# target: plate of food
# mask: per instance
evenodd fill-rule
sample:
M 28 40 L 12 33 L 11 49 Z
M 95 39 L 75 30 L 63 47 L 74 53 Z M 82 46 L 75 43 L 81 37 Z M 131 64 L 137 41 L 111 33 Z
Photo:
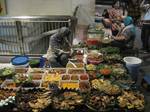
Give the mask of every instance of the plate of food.
M 98 64 L 102 62 L 103 62 L 103 54 L 95 52 L 92 52 L 88 53 L 87 59 L 88 63 L 94 64 Z

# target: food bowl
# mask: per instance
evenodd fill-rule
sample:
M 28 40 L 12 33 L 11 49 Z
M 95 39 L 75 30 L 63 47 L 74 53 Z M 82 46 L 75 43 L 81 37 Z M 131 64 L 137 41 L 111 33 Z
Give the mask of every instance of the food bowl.
M 98 64 L 102 62 L 103 62 L 103 54 L 99 53 L 98 53 L 95 51 L 90 51 L 92 52 L 88 53 L 87 59 L 88 63 L 94 64 Z

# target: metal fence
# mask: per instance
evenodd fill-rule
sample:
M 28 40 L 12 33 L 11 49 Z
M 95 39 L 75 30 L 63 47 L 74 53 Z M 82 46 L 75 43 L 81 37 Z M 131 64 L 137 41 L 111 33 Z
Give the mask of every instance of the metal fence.
M 38 55 L 46 53 L 47 50 L 49 45 L 49 39 L 50 35 L 48 35 L 50 30 L 51 31 L 58 29 L 65 26 L 66 27 L 70 28 L 72 33 L 70 38 L 70 42 L 72 42 L 72 41 L 74 34 L 76 20 L 74 17 L 66 16 L 20 16 L 18 17 L 0 17 L 0 55 L 14 55 L 23 54 L 34 55 Z

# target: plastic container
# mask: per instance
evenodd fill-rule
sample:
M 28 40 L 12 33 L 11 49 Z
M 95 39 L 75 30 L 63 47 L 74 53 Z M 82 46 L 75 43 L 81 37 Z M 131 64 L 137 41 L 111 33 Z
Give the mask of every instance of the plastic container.
M 31 76 L 33 80 L 41 80 L 42 78 L 43 73 L 31 73 Z
M 47 69 L 49 73 L 54 73 L 65 74 L 66 72 L 66 68 L 50 68 L 48 69 Z
M 81 92 L 87 92 L 91 89 L 90 84 L 88 81 L 80 81 L 79 84 L 79 88 Z
M 86 73 L 85 69 L 81 68 L 72 68 L 68 69 L 67 75 L 68 74 L 82 74 Z
M 142 61 L 142 60 L 136 57 L 124 57 L 123 59 L 126 64 L 126 66 L 131 76 L 134 81 L 137 81 L 138 76 L 139 72 L 139 69 L 141 65 Z
M 89 77 L 88 74 L 81 74 L 80 77 L 80 81 L 89 81 Z
M 71 74 L 71 80 L 74 81 L 78 81 L 79 79 L 79 75 L 75 74 Z
M 71 79 L 70 75 L 62 75 L 62 80 L 70 80 Z
M 25 83 L 21 85 L 22 88 L 27 89 L 36 88 L 40 88 L 41 80 L 34 80 L 31 82 Z
M 19 55 L 21 56 L 16 56 L 11 59 L 11 64 L 14 65 L 15 68 L 25 68 L 29 66 L 29 60 L 28 56 L 23 56 Z
M 1 88 L 12 89 L 16 90 L 16 88 L 17 90 L 20 85 L 19 83 L 15 83 L 14 81 L 10 79 L 6 79 L 1 85 Z
M 78 90 L 79 88 L 79 81 L 60 81 L 59 87 L 62 89 L 70 89 L 75 90 L 73 89 Z

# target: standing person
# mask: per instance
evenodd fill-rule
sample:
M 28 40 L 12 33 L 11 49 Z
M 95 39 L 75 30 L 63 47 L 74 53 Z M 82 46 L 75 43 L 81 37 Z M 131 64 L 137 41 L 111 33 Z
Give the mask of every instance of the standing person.
M 146 4 L 142 6 L 145 7 L 146 11 L 146 12 L 142 20 L 143 23 L 142 28 L 141 36 L 142 44 L 142 48 L 143 46 L 142 50 L 144 50 L 144 53 L 149 53 L 150 51 L 149 39 L 150 37 L 150 4 Z
M 47 51 L 47 54 L 42 57 L 45 57 L 52 68 L 57 67 L 66 67 L 67 62 L 68 64 L 68 59 L 70 55 L 69 52 L 70 54 L 70 50 L 71 44 L 69 42 L 69 37 L 70 33 L 71 33 L 69 29 L 65 27 L 63 27 L 60 29 L 54 34 L 50 37 L 50 43 L 49 47 Z

